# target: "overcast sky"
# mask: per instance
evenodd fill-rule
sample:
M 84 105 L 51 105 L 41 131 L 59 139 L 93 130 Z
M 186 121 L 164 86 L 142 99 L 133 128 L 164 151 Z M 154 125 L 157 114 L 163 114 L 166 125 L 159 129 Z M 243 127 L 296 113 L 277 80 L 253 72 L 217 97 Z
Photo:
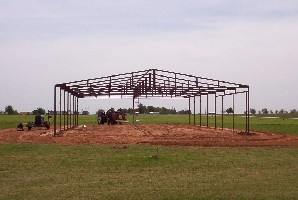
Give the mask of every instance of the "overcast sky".
M 0 86 L 0 110 L 4 110 L 6 105 L 11 105 L 19 111 L 31 111 L 38 107 L 53 109 L 53 92 L 55 84 L 77 80 L 104 76 L 153 68 L 162 69 L 250 85 L 251 91 L 251 107 L 259 110 L 265 107 L 274 110 L 283 108 L 287 110 L 298 108 L 298 0 L 251 0 L 247 1 L 233 0 L 150 0 L 128 0 L 122 1 L 108 0 L 104 1 L 78 0 L 0 0 L 0 67 L 1 71 Z M 117 100 L 108 101 L 82 100 L 80 109 L 88 109 L 93 113 L 97 108 L 120 107 L 129 107 L 131 103 Z M 143 101 L 146 105 L 151 104 L 168 107 L 175 106 L 179 109 L 187 107 L 187 102 L 175 102 L 167 100 L 163 102 L 155 100 L 151 102 Z

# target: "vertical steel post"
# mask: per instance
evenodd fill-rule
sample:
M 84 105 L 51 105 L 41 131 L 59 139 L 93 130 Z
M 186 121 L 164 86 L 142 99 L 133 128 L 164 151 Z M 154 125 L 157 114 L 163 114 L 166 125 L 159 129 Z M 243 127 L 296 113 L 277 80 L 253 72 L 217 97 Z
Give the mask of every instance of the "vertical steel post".
M 207 93 L 207 127 L 209 127 L 209 105 L 208 107 L 209 103 L 209 98 Z
M 217 105 L 217 97 L 215 92 L 215 130 L 217 128 L 217 124 L 216 126 L 217 120 L 217 107 L 216 109 Z
M 223 112 L 224 114 L 223 101 L 224 103 L 223 98 L 225 96 L 222 96 L 222 131 L 224 126 L 224 125 L 223 121 L 224 123 L 224 118 L 223 120 L 224 117 Z
M 64 107 L 63 111 L 64 123 L 64 132 L 66 127 L 65 126 L 66 122 L 65 113 L 65 106 L 66 108 L 65 99 L 65 93 L 66 93 L 64 89 L 64 99 L 63 97 L 64 101 Z
M 73 119 L 73 123 L 71 124 L 73 124 L 72 129 L 75 125 L 75 97 L 76 96 L 72 95 L 73 99 L 72 97 L 73 101 L 72 105 L 73 107 L 73 113 L 72 114 L 73 118 L 71 119 Z
M 250 98 L 249 93 L 249 85 L 248 87 L 248 134 L 250 131 L 250 99 L 249 96 Z
M 245 92 L 246 98 L 246 109 L 245 113 L 246 123 L 246 128 L 245 132 L 247 133 L 247 128 L 248 130 L 247 126 L 248 128 L 248 116 L 247 118 L 248 114 L 247 115 L 248 111 L 248 108 L 247 110 L 248 104 L 248 94 L 249 93 Z
M 75 126 L 77 126 L 77 105 L 78 107 L 77 102 L 77 98 L 75 95 L 75 115 L 74 113 L 75 117 Z
M 196 125 L 196 111 L 195 113 L 196 109 L 195 111 L 196 105 L 196 96 L 194 96 L 194 125 Z
M 234 93 L 233 96 L 233 132 L 235 128 L 235 108 L 234 97 Z
M 54 91 L 54 136 L 56 136 L 57 135 L 56 130 L 56 90 L 57 86 L 55 84 Z
M 202 96 L 200 94 L 200 128 L 202 125 L 202 113 L 201 115 L 202 108 L 201 110 L 202 106 L 201 99 Z
M 60 118 L 59 121 L 60 125 L 59 123 L 59 128 L 60 134 L 62 132 L 61 128 L 62 124 L 62 89 L 60 86 L 60 96 L 59 109 L 60 109 L 59 118 Z
M 135 100 L 133 96 L 133 125 L 135 125 Z
M 190 100 L 191 102 L 190 98 L 189 96 L 189 125 L 191 124 L 190 120 L 191 122 L 191 111 Z
M 70 94 L 69 93 L 70 97 L 69 99 L 70 103 L 70 107 L 69 108 L 70 112 L 69 116 L 69 120 L 70 130 L 72 127 L 72 101 L 71 103 L 72 95 Z
M 77 97 L 77 127 L 79 124 L 79 97 Z
M 67 91 L 67 112 L 66 110 L 67 120 L 66 119 L 67 122 L 67 131 L 69 128 L 69 94 Z

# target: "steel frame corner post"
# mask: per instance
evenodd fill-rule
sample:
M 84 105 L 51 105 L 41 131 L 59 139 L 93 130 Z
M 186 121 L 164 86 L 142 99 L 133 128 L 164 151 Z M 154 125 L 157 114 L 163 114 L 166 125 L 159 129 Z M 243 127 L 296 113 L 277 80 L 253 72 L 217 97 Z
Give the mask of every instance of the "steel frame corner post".
M 233 93 L 233 103 L 232 101 L 233 105 L 233 132 L 235 128 L 235 104 L 234 100 L 235 102 L 234 95 Z
M 66 106 L 65 101 L 65 95 L 66 91 L 64 89 L 64 99 L 63 97 L 64 101 L 63 99 L 64 103 L 63 101 L 64 106 L 63 111 L 63 119 L 64 117 L 63 123 L 64 121 L 63 125 L 64 123 L 64 131 L 66 130 L 66 126 L 65 126 L 66 124 L 65 111 Z
M 77 127 L 79 124 L 79 97 L 77 97 Z
M 191 123 L 191 111 L 190 100 L 191 102 L 190 98 L 191 97 L 188 98 L 189 102 L 189 126 Z
M 67 131 L 69 128 L 69 93 L 67 93 L 67 109 L 66 114 L 67 116 L 66 115 L 67 127 Z
M 62 89 L 60 86 L 60 94 L 59 109 L 60 109 L 59 112 L 59 133 L 63 132 L 62 131 L 62 127 L 61 129 L 62 125 Z
M 249 89 L 249 85 L 248 87 L 248 134 L 250 131 L 250 98 Z
M 195 111 L 196 107 L 196 96 L 194 96 L 194 125 L 196 125 L 196 111 L 195 113 L 196 109 Z
M 209 127 L 209 98 L 207 93 L 207 127 Z
M 223 131 L 224 123 L 224 114 L 223 116 L 224 112 L 224 107 L 223 109 L 224 105 L 223 107 L 224 101 L 223 100 L 224 96 L 222 96 L 222 129 Z
M 70 102 L 69 107 L 70 112 L 69 116 L 69 120 L 70 130 L 72 127 L 72 101 L 71 103 L 72 99 L 72 95 L 70 93 L 69 104 Z
M 133 125 L 135 125 L 135 97 L 133 97 Z
M 202 96 L 200 94 L 200 128 L 202 125 L 202 113 L 201 115 L 202 107 L 201 98 Z
M 73 94 L 73 105 L 72 103 L 73 107 L 73 114 L 72 112 L 73 118 L 73 124 L 72 128 L 76 127 L 75 126 L 75 97 Z
M 246 98 L 246 105 L 245 103 L 246 108 L 245 115 L 246 121 L 246 125 L 245 129 L 247 129 L 245 131 L 247 134 L 248 130 L 248 94 L 246 90 L 245 94 Z
M 215 130 L 217 128 L 217 124 L 216 126 L 217 120 L 217 111 L 216 106 L 217 108 L 217 101 L 216 103 L 217 99 L 216 92 L 215 94 Z
M 57 104 L 56 99 L 56 91 L 57 87 L 55 84 L 54 89 L 54 136 L 56 136 L 57 135 L 56 130 L 56 102 Z

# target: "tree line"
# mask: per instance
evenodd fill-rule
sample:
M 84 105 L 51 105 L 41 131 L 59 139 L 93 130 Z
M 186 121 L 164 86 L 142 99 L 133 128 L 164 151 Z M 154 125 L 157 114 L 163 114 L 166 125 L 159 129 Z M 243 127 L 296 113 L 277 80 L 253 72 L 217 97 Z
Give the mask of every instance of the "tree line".
M 273 111 L 274 110 L 269 110 L 266 108 L 262 108 L 261 110 L 257 111 L 255 110 L 257 109 L 251 108 L 250 111 L 251 114 L 298 114 L 298 110 L 294 109 L 292 109 L 289 111 L 288 111 L 284 109 L 277 110 Z
M 187 109 L 182 110 L 178 111 L 174 108 L 169 109 L 164 107 L 162 107 L 146 106 L 140 103 L 137 110 L 140 114 L 148 114 L 152 113 L 167 114 L 192 114 L 192 111 Z M 269 110 L 266 108 L 262 108 L 261 110 L 257 111 L 256 109 L 252 108 L 250 110 L 250 114 L 254 114 L 252 115 L 259 114 L 298 114 L 298 110 L 294 109 L 292 109 L 288 111 L 284 109 L 276 110 Z M 4 111 L 0 111 L 0 114 L 16 115 L 20 114 L 18 111 L 13 108 L 13 106 L 9 105 L 7 106 L 6 106 Z M 46 114 L 46 110 L 40 107 L 30 112 L 34 115 L 38 115 L 38 114 L 42 115 Z M 134 109 L 130 108 L 121 108 L 116 111 L 120 111 L 128 114 L 132 114 Z M 229 109 L 224 110 L 224 112 L 230 114 L 234 112 L 232 108 L 227 108 Z M 99 109 L 96 113 L 103 112 L 105 111 L 103 109 Z M 87 116 L 90 113 L 88 112 Z
M 134 110 L 140 113 L 138 114 L 148 114 L 152 113 L 167 114 L 186 114 L 193 113 L 189 110 L 184 110 L 176 111 L 176 109 L 174 108 L 169 109 L 164 107 L 144 106 L 146 105 L 140 103 L 138 107 L 139 108 Z M 129 114 L 133 114 L 133 109 L 131 108 L 120 108 L 116 111 L 123 112 Z M 103 109 L 99 109 L 97 112 L 97 114 L 104 111 Z
M 17 115 L 20 114 L 18 111 L 13 108 L 13 106 L 9 105 L 5 107 L 5 111 L 3 112 L 4 111 L 0 111 L 0 114 Z M 45 109 L 41 108 L 38 108 L 34 110 L 33 109 L 32 114 L 36 115 L 41 114 L 39 115 L 44 115 L 46 113 Z

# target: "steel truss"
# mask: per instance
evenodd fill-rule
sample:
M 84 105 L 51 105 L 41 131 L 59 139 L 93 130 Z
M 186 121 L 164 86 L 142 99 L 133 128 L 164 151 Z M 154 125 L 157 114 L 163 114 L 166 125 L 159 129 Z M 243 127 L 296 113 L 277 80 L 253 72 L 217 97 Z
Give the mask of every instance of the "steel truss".
M 244 93 L 246 97 L 246 110 L 245 114 L 246 120 L 246 132 L 249 133 L 249 86 L 245 85 L 191 75 L 156 69 L 150 69 L 141 71 L 114 75 L 104 77 L 68 82 L 69 83 L 56 84 L 54 88 L 54 136 L 58 135 L 57 130 L 57 116 L 59 116 L 59 131 L 62 132 L 62 124 L 63 126 L 63 131 L 78 125 L 78 108 L 79 98 L 95 97 L 98 98 L 115 96 L 121 98 L 133 98 L 133 109 L 136 98 L 142 98 L 155 97 L 160 98 L 164 97 L 177 98 L 189 98 L 189 111 L 192 109 L 190 107 L 191 98 L 193 98 L 194 108 L 194 125 L 196 125 L 195 111 L 196 97 L 199 97 L 200 109 L 200 126 L 202 126 L 201 113 L 202 96 L 207 96 L 207 127 L 209 127 L 209 110 L 208 112 L 210 95 L 214 97 L 215 107 L 215 129 L 216 127 L 216 118 L 217 114 L 216 109 L 218 98 L 221 97 L 222 109 L 222 130 L 223 128 L 223 101 L 225 96 L 232 95 L 233 97 L 233 112 L 234 110 L 234 95 L 237 94 Z M 57 110 L 57 90 L 59 97 L 60 111 Z M 234 129 L 234 113 L 233 115 L 233 131 Z M 133 114 L 133 124 L 135 121 L 135 117 Z M 191 116 L 189 112 L 189 125 Z M 62 114 L 63 116 L 63 123 L 62 120 Z

